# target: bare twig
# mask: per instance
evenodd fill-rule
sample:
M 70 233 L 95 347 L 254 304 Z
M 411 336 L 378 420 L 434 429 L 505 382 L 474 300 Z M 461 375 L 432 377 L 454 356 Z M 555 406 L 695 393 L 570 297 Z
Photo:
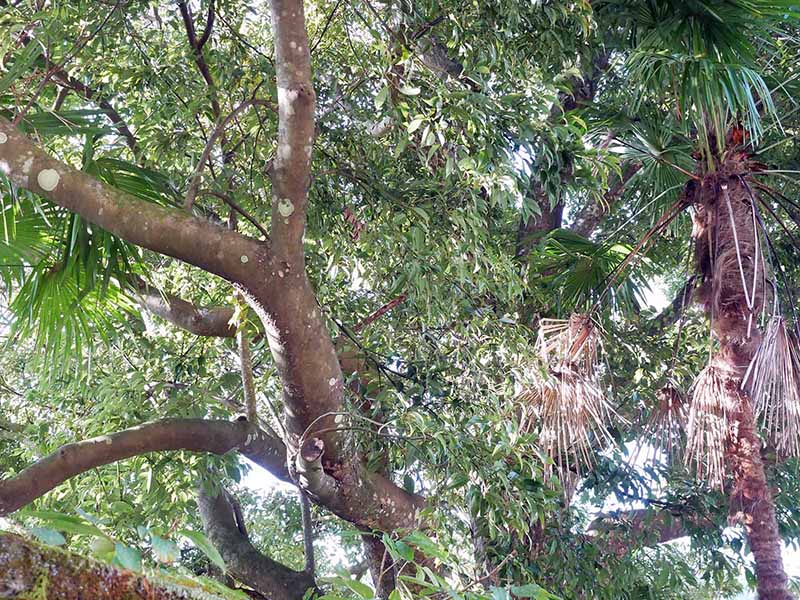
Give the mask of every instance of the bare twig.
M 237 212 L 250 222 L 265 238 L 269 237 L 268 231 L 248 212 L 232 199 L 229 195 L 212 190 L 207 190 L 198 190 L 196 195 L 209 195 L 214 196 L 222 200 L 231 208 Z

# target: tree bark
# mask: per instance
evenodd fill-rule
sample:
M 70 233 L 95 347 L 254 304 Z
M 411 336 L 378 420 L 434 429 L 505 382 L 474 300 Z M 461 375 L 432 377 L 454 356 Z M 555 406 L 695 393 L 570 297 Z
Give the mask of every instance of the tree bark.
M 219 551 L 230 573 L 237 579 L 273 600 L 301 600 L 309 589 L 316 589 L 313 574 L 300 571 L 295 571 L 261 553 L 240 530 L 236 523 L 233 508 L 224 491 L 211 495 L 202 489 L 198 493 L 198 504 L 204 529 L 208 538 Z
M 695 202 L 695 231 L 697 267 L 702 280 L 698 295 L 710 319 L 712 329 L 719 341 L 719 349 L 710 363 L 719 375 L 722 398 L 718 399 L 728 419 L 729 430 L 726 438 L 725 461 L 735 483 L 729 497 L 732 516 L 744 526 L 754 559 L 759 598 L 763 600 L 792 600 L 781 555 L 781 543 L 772 495 L 760 455 L 761 441 L 757 433 L 750 398 L 741 390 L 743 375 L 760 342 L 761 336 L 756 323 L 765 297 L 763 250 L 752 203 L 757 201 L 744 184 L 748 168 L 746 157 L 735 155 L 715 171 L 705 176 L 699 186 L 689 186 Z
M 324 500 L 310 496 L 342 518 L 360 526 L 385 531 L 416 528 L 423 498 L 405 492 L 386 477 L 367 471 L 357 455 L 346 449 L 336 418 L 342 407 L 344 382 L 330 335 L 305 270 L 303 244 L 314 132 L 314 95 L 302 0 L 273 0 L 271 7 L 275 44 L 279 110 L 278 147 L 273 176 L 272 218 L 269 243 L 262 243 L 179 210 L 155 205 L 105 185 L 49 156 L 7 122 L 0 118 L 0 169 L 16 186 L 31 191 L 134 244 L 183 261 L 229 280 L 240 290 L 261 319 L 282 384 L 289 446 L 293 452 L 308 439 L 320 438 L 324 452 L 320 462 L 325 474 L 336 481 L 337 494 Z
M 791 600 L 795 596 L 788 591 L 788 580 L 782 560 L 781 539 L 776 517 L 773 496 L 766 479 L 764 466 L 761 457 L 761 440 L 757 434 L 755 421 L 749 399 L 743 398 L 739 403 L 739 409 L 735 416 L 738 431 L 736 439 L 731 445 L 728 461 L 735 480 L 735 487 L 730 496 L 731 519 L 744 525 L 751 551 L 754 557 L 759 599 L 764 600 Z M 739 390 L 731 390 L 731 394 L 737 394 Z
M 157 578 L 147 578 L 139 574 L 53 548 L 40 545 L 14 534 L 0 532 L 0 598 L 28 598 L 71 599 L 89 598 L 96 600 L 224 600 L 235 596 L 196 586 L 184 587 L 172 581 L 161 581 Z
M 286 466 L 286 449 L 283 443 L 252 427 L 247 421 L 228 422 L 197 419 L 164 419 L 104 436 L 66 445 L 22 471 L 14 477 L 0 481 L 0 515 L 6 515 L 26 505 L 68 479 L 90 469 L 149 452 L 175 450 L 184 450 L 222 454 L 235 449 L 282 480 L 291 482 Z
M 136 298 L 142 308 L 182 329 L 199 336 L 232 338 L 236 335 L 237 329 L 231 322 L 235 311 L 229 307 L 199 307 L 173 294 L 166 294 L 139 279 L 133 282 L 136 289 Z

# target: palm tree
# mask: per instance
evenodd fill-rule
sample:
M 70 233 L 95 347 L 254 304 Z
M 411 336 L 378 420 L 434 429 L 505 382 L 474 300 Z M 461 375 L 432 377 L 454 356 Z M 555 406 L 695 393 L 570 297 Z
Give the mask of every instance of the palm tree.
M 589 445 L 601 445 L 608 436 L 604 429 L 614 416 L 601 399 L 596 380 L 596 343 L 585 344 L 586 335 L 595 335 L 592 319 L 610 288 L 618 284 L 621 273 L 639 260 L 646 246 L 686 209 L 692 210 L 695 278 L 694 300 L 703 307 L 716 341 L 714 352 L 692 388 L 688 411 L 674 411 L 687 417 L 685 462 L 693 467 L 698 478 L 722 489 L 726 482 L 731 520 L 743 525 L 754 557 L 759 597 L 764 600 L 792 599 L 781 557 L 781 544 L 774 504 L 761 456 L 762 442 L 756 417 L 763 417 L 765 434 L 783 454 L 797 455 L 800 438 L 798 391 L 800 387 L 800 348 L 796 337 L 781 315 L 779 271 L 761 211 L 777 218 L 760 193 L 777 194 L 758 179 L 766 168 L 752 158 L 768 119 L 777 117 L 770 90 L 759 68 L 758 52 L 771 47 L 785 20 L 797 15 L 796 3 L 764 0 L 646 0 L 607 0 L 592 4 L 601 22 L 628 36 L 622 75 L 638 93 L 632 112 L 640 115 L 652 109 L 658 114 L 657 137 L 687 141 L 694 150 L 675 159 L 647 140 L 645 119 L 617 134 L 621 146 L 645 165 L 639 178 L 656 180 L 670 170 L 668 181 L 650 181 L 651 187 L 665 189 L 677 181 L 682 192 L 624 261 L 618 261 L 579 321 L 585 325 L 559 330 L 560 345 L 552 355 L 542 357 L 547 367 L 534 376 L 532 385 L 519 399 L 535 407 L 541 420 L 540 437 L 562 473 L 590 465 Z M 553 328 L 546 320 L 540 328 L 540 338 Z

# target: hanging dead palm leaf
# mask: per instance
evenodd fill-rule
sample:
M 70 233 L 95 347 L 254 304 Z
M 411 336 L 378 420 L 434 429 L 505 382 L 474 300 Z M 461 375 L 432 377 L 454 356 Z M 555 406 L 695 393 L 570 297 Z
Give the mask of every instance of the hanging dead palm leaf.
M 785 456 L 800 456 L 800 348 L 797 337 L 787 329 L 784 319 L 780 316 L 775 316 L 770 319 L 761 342 L 743 378 L 742 387 L 750 396 L 754 405 L 754 412 L 761 421 L 770 439 L 774 442 L 779 453 Z
M 657 402 L 645 425 L 642 436 L 638 438 L 635 448 L 631 454 L 628 463 L 633 466 L 641 457 L 647 462 L 658 460 L 664 456 L 671 462 L 676 458 L 682 446 L 687 409 L 687 400 L 686 395 L 675 382 L 669 381 L 657 392 Z M 646 454 L 641 454 L 644 449 Z
M 686 465 L 694 468 L 698 479 L 706 481 L 713 487 L 722 488 L 725 472 L 725 453 L 730 431 L 730 417 L 735 407 L 726 406 L 725 395 L 726 378 L 719 368 L 709 364 L 698 376 L 690 391 L 691 397 L 687 428 L 687 441 L 684 461 Z
M 542 319 L 536 347 L 542 365 L 534 368 L 524 391 L 516 397 L 523 410 L 524 428 L 537 431 L 541 448 L 553 460 L 546 470 L 556 469 L 562 477 L 569 472 L 581 472 L 593 464 L 593 455 L 598 447 L 614 443 L 606 426 L 616 415 L 600 386 L 598 372 L 598 350 L 600 342 L 597 328 L 587 315 L 574 315 L 568 320 Z

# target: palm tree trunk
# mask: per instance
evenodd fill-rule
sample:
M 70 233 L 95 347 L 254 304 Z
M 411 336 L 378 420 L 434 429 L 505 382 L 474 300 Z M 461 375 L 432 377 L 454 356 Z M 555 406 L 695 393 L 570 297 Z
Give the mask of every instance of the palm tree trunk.
M 788 592 L 788 581 L 782 561 L 781 544 L 772 494 L 768 486 L 760 453 L 761 441 L 755 429 L 755 421 L 749 400 L 743 399 L 734 418 L 737 428 L 736 443 L 731 444 L 728 460 L 736 484 L 730 496 L 731 515 L 745 527 L 750 547 L 754 557 L 759 599 L 764 600 L 790 600 L 795 597 Z
M 711 362 L 723 380 L 721 405 L 727 413 L 729 429 L 725 451 L 725 467 L 735 482 L 729 496 L 731 517 L 744 526 L 754 559 L 760 600 L 790 600 L 795 597 L 788 591 L 788 580 L 782 563 L 781 546 L 772 493 L 768 485 L 760 452 L 761 446 L 750 399 L 741 389 L 743 375 L 761 340 L 757 322 L 764 304 L 765 286 L 763 251 L 759 236 L 753 193 L 743 179 L 747 170 L 746 157 L 735 155 L 702 180 L 699 186 L 689 186 L 688 191 L 694 195 L 696 255 L 697 266 L 704 282 L 698 292 L 719 343 L 719 349 Z

